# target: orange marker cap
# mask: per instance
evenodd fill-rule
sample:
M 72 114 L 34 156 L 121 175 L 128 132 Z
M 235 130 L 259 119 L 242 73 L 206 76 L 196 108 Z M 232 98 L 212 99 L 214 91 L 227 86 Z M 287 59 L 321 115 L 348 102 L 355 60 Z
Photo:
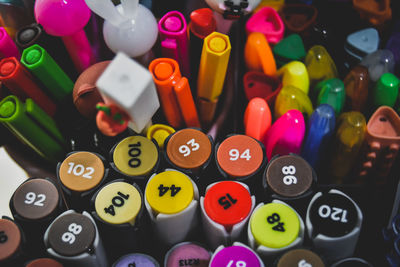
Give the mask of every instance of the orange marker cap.
M 231 181 L 223 181 L 214 185 L 206 192 L 204 200 L 204 210 L 211 220 L 224 226 L 225 228 L 230 229 L 236 224 L 244 220 L 248 216 L 251 211 L 252 205 L 252 201 L 250 193 L 244 186 L 237 182 Z
M 245 50 L 244 52 L 246 65 L 248 69 L 252 70 L 263 71 L 267 75 L 274 76 L 276 73 L 276 65 L 274 57 L 271 49 L 265 36 L 262 33 L 254 32 L 249 35 L 245 46 Z
M 257 97 L 250 100 L 247 107 L 245 111 L 244 117 L 245 133 L 246 135 L 254 138 L 260 141 L 264 140 L 266 132 L 270 128 L 272 120 L 271 112 L 269 107 L 266 101 L 261 98 Z

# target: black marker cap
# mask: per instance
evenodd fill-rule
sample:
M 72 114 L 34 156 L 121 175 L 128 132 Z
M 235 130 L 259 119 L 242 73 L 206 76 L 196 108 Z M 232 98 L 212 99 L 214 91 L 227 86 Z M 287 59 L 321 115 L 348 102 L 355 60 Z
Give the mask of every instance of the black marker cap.
M 332 267 L 372 267 L 372 265 L 366 261 L 362 259 L 358 258 L 349 258 L 341 260 L 340 261 L 333 264 Z

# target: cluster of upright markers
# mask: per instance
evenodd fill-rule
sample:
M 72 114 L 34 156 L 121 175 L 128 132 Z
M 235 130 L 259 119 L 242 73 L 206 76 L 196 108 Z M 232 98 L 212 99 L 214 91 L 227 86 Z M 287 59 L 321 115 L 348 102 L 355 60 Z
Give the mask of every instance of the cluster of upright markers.
M 149 9 L 133 0 L 82 0 L 43 0 L 14 2 L 0 5 L 0 77 L 2 88 L 0 105 L 0 123 L 51 164 L 56 164 L 55 179 L 34 177 L 27 180 L 14 192 L 9 205 L 14 218 L 3 217 L 0 221 L 0 266 L 87 266 L 144 267 L 161 266 L 262 267 L 373 266 L 362 258 L 352 258 L 360 235 L 363 213 L 356 202 L 348 195 L 332 186 L 325 190 L 317 190 L 317 174 L 324 185 L 368 181 L 384 184 L 400 147 L 399 89 L 400 81 L 393 73 L 400 60 L 400 28 L 391 32 L 381 44 L 379 35 L 386 31 L 391 18 L 390 1 L 353 0 L 353 7 L 370 26 L 347 35 L 342 54 L 329 47 L 331 39 L 315 22 L 319 10 L 308 1 L 263 0 L 235 1 L 209 0 L 193 1 L 212 8 L 190 9 L 190 24 L 179 11 L 164 12 L 158 20 Z M 241 44 L 234 43 L 228 35 L 233 19 L 240 19 L 247 34 L 243 54 L 247 70 L 240 85 L 235 85 L 247 99 L 231 100 L 234 94 L 227 84 L 235 69 L 243 68 L 231 58 Z M 227 135 L 222 126 L 229 120 L 231 102 L 247 100 L 248 104 L 244 114 L 244 132 Z M 394 217 L 393 227 L 385 231 L 387 242 L 398 244 L 400 217 Z M 387 260 L 393 266 L 399 266 L 400 258 L 393 252 Z M 105 45 L 116 54 L 112 61 L 106 60 Z M 305 42 L 318 35 L 321 42 Z M 333 59 L 343 59 L 337 68 Z M 105 38 L 94 43 L 96 34 Z M 18 14 L 18 20 L 11 20 L 12 14 Z M 34 11 L 35 21 L 29 20 Z M 153 7 L 162 1 L 153 1 Z

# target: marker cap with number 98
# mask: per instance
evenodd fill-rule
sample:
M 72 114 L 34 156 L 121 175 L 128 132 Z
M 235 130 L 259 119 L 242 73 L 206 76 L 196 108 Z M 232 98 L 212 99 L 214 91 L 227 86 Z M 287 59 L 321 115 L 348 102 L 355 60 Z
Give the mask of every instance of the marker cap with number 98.
M 88 210 L 90 202 L 90 198 L 96 190 L 107 178 L 109 170 L 105 164 L 105 159 L 97 153 L 82 151 L 76 151 L 68 154 L 64 160 L 57 165 L 57 176 L 60 183 L 69 208 L 79 211 Z
M 251 216 L 248 226 L 248 241 L 251 247 L 264 259 L 270 259 L 278 254 L 297 246 L 301 245 L 303 243 L 305 226 L 303 221 L 299 214 L 291 207 L 285 203 L 279 200 L 273 200 L 272 202 L 267 204 L 261 203 L 256 207 Z
M 361 210 L 351 198 L 339 190 L 333 189 L 326 193 L 319 192 L 313 196 L 307 210 L 306 223 L 308 234 L 316 250 L 328 260 L 332 261 L 352 256 L 357 243 L 361 228 L 363 216 Z
M 184 241 L 197 224 L 199 193 L 196 184 L 192 181 L 190 177 L 183 173 L 173 169 L 167 169 L 157 174 L 153 174 L 150 178 L 145 189 L 145 206 L 152 221 L 156 236 L 164 243 L 169 245 Z
M 228 245 L 240 238 L 250 217 L 251 213 L 255 206 L 256 202 L 255 196 L 251 196 L 250 190 L 247 185 L 240 182 L 232 181 L 224 181 L 211 184 L 207 187 L 205 197 L 201 197 L 200 200 L 203 230 L 209 243 L 212 248 L 215 248 L 221 244 Z
M 50 225 L 47 229 L 44 236 L 44 242 L 47 249 L 47 253 L 51 256 L 59 260 L 68 265 L 79 267 L 88 266 L 93 266 L 104 267 L 108 266 L 105 251 L 95 222 L 88 212 L 78 213 L 73 210 L 68 210 L 58 216 Z
M 263 262 L 256 252 L 255 252 L 250 248 L 243 244 L 239 242 L 234 242 L 232 246 L 226 247 L 222 245 L 217 248 L 214 253 L 211 259 L 209 267 L 219 267 L 223 266 L 232 267 L 265 267 Z

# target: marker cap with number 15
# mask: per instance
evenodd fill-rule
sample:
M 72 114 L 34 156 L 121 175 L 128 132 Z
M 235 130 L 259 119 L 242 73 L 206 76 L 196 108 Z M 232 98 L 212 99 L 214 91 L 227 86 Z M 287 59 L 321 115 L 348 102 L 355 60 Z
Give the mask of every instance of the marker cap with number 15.
M 228 245 L 240 238 L 250 217 L 250 215 L 255 206 L 256 202 L 255 196 L 251 196 L 249 187 L 243 183 L 232 181 L 223 181 L 211 184 L 207 187 L 205 196 L 200 198 L 201 211 L 203 226 L 203 230 L 210 245 L 214 249 L 221 244 Z

